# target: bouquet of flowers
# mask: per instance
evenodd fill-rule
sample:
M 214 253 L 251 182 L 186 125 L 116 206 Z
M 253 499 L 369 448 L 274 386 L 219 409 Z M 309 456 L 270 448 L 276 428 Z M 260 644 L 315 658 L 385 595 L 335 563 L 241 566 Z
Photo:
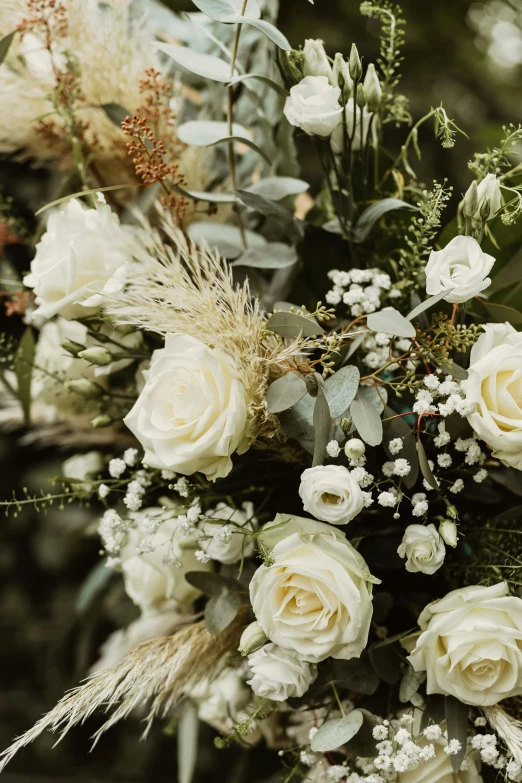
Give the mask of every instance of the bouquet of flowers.
M 64 733 L 102 707 L 110 713 L 98 735 L 129 715 L 166 722 L 179 734 L 180 781 L 191 781 L 199 719 L 216 728 L 216 747 L 263 744 L 280 757 L 283 780 L 367 783 L 494 779 L 522 782 L 522 505 L 522 273 L 518 258 L 522 204 L 521 127 L 506 125 L 496 147 L 473 155 L 467 192 L 457 195 L 446 180 L 423 185 L 415 172 L 424 126 L 432 126 L 443 148 L 453 147 L 462 132 L 439 105 L 414 119 L 399 88 L 405 23 L 398 8 L 385 0 L 364 0 L 359 11 L 381 29 L 380 55 L 375 63 L 363 63 L 354 43 L 348 56 L 327 54 L 322 41 L 310 39 L 294 50 L 277 26 L 274 0 L 194 0 L 199 12 L 183 20 L 152 4 L 66 0 L 9 0 L 0 14 L 0 95 L 17 97 L 0 121 L 0 148 L 55 168 L 63 191 L 46 208 L 27 276 L 9 267 L 9 310 L 26 324 L 21 338 L 1 337 L 2 424 L 72 450 L 54 487 L 2 502 L 7 512 L 80 502 L 94 510 L 102 552 L 95 579 L 109 585 L 121 580 L 138 616 L 107 639 L 88 678 L 4 752 L 4 763 L 46 729 Z M 296 138 L 303 156 L 315 156 L 324 185 L 313 200 L 299 170 Z M 7 206 L 2 212 L 8 231 L 30 244 Z

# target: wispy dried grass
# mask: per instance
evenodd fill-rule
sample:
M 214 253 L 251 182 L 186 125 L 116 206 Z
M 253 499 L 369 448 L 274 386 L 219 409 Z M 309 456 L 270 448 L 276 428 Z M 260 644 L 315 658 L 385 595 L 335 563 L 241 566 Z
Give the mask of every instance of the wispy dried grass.
M 224 657 L 237 648 L 244 623 L 244 612 L 240 612 L 234 622 L 219 635 L 211 635 L 201 622 L 183 627 L 173 635 L 144 643 L 125 656 L 117 666 L 94 673 L 85 683 L 67 693 L 49 713 L 41 718 L 29 731 L 15 740 L 12 745 L 1 754 L 0 772 L 21 748 L 32 742 L 44 731 L 59 732 L 61 739 L 74 725 L 82 724 L 98 709 L 103 708 L 107 712 L 115 707 L 110 717 L 93 736 L 95 744 L 103 733 L 120 720 L 127 718 L 133 710 L 149 705 L 142 738 L 147 736 L 154 718 L 163 717 L 183 698 L 185 687 L 199 679 L 210 676 L 222 666 Z
M 484 713 L 489 724 L 496 734 L 500 737 L 515 760 L 522 765 L 522 722 L 518 719 L 512 716 L 501 706 L 498 704 L 490 706 L 484 708 Z

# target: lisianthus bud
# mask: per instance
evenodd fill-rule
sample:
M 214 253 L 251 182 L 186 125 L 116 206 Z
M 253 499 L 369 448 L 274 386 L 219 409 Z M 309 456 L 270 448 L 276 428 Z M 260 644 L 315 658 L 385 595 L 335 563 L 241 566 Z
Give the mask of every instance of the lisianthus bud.
M 241 655 L 245 656 L 257 650 L 267 642 L 267 637 L 258 622 L 254 621 L 245 628 L 240 639 L 239 650 Z
M 465 218 L 472 218 L 475 214 L 478 208 L 478 192 L 476 179 L 474 180 L 469 187 L 464 197 L 463 202 L 462 211 Z
M 357 106 L 361 109 L 365 107 L 366 103 L 365 92 L 363 84 L 359 83 L 357 86 L 356 100 Z
M 278 50 L 278 60 L 281 73 L 285 86 L 289 89 L 299 83 L 303 77 L 303 73 L 304 55 L 302 51 L 293 50 L 289 52 L 282 50 Z
M 303 71 L 303 76 L 325 76 L 333 86 L 336 82 L 333 79 L 332 68 L 325 51 L 323 40 L 306 39 L 303 51 L 304 56 Z
M 96 383 L 84 378 L 80 379 L 76 379 L 66 382 L 66 387 L 70 390 L 79 394 L 87 398 L 96 398 L 105 393 L 103 387 Z
M 338 85 L 341 88 L 345 101 L 351 97 L 353 90 L 353 81 L 350 75 L 348 63 L 344 59 L 343 55 L 338 52 L 335 56 L 332 70 L 333 74 L 333 83 Z
M 488 173 L 480 182 L 477 187 L 478 206 L 485 220 L 489 220 L 495 216 L 502 207 L 502 202 L 500 184 L 500 180 L 492 173 Z
M 351 438 L 345 445 L 345 452 L 346 456 L 350 459 L 358 459 L 365 455 L 365 445 L 361 439 L 355 438 Z
M 439 533 L 442 538 L 447 545 L 455 548 L 457 544 L 458 538 L 458 533 L 456 524 L 452 520 L 444 519 L 439 526 Z
M 90 423 L 93 428 L 101 428 L 107 426 L 111 424 L 113 420 L 111 416 L 107 414 L 101 414 L 91 419 Z
M 76 356 L 85 349 L 85 345 L 79 343 L 71 340 L 66 340 L 61 343 L 61 347 L 69 353 Z
M 353 80 L 359 80 L 362 75 L 362 64 L 356 45 L 352 43 L 349 60 L 349 71 L 351 76 Z
M 99 346 L 95 346 L 82 351 L 77 355 L 81 358 L 86 360 L 92 364 L 102 366 L 109 364 L 113 361 L 113 356 L 106 348 Z
M 382 91 L 380 83 L 374 64 L 370 63 L 367 69 L 364 81 L 364 93 L 368 110 L 374 112 L 378 110 L 382 96 Z

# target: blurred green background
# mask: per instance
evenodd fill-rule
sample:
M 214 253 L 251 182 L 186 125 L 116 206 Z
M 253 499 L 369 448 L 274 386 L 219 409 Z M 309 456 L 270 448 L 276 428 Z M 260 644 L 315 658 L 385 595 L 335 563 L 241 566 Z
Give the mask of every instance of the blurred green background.
M 132 606 L 122 612 L 116 585 L 102 596 L 105 610 L 82 613 L 78 609 L 78 593 L 85 578 L 98 561 L 97 537 L 79 537 L 73 532 L 90 527 L 92 511 L 51 509 L 46 516 L 28 510 L 15 518 L 0 517 L 0 576 L 3 585 L 0 598 L 0 747 L 7 747 L 13 736 L 25 730 L 57 701 L 65 690 L 77 684 L 95 658 L 97 646 L 114 628 L 131 620 Z M 493 0 L 471 3 L 466 0 L 439 0 L 435 3 L 404 0 L 400 4 L 408 21 L 402 89 L 409 97 L 414 118 L 442 101 L 448 113 L 470 137 L 460 137 L 452 150 L 443 150 L 433 138 L 432 127 L 423 129 L 419 140 L 424 153 L 420 171 L 425 182 L 448 177 L 462 193 L 471 179 L 466 165 L 473 152 L 496 144 L 502 124 L 522 121 L 522 0 Z M 86 727 L 73 731 L 54 751 L 48 734 L 18 756 L 2 776 L 6 783 L 59 783 L 70 780 L 171 783 L 176 780 L 175 742 L 157 722 L 147 743 L 138 743 L 139 720 L 132 720 L 112 730 L 89 755 L 89 738 L 102 721 L 93 718 Z M 279 25 L 296 48 L 308 37 L 324 39 L 329 55 L 341 50 L 347 55 L 354 40 L 366 62 L 375 60 L 378 48 L 378 26 L 359 15 L 357 0 L 316 0 L 315 6 L 304 0 L 282 0 Z M 215 751 L 212 746 L 212 730 L 203 728 L 197 782 L 221 780 L 231 783 L 271 779 L 278 764 L 277 756 L 262 751 Z M 5 497 L 25 486 L 37 488 L 46 476 L 59 473 L 60 460 L 50 443 L 45 449 L 18 445 L 13 433 L 0 439 L 0 493 Z M 5 191 L 15 194 L 18 209 L 24 212 L 46 174 L 21 167 L 2 167 Z M 189 0 L 169 0 L 167 4 L 176 11 L 194 10 Z M 304 160 L 305 174 L 317 188 L 317 172 Z M 6 251 L 15 254 L 22 250 L 13 246 Z

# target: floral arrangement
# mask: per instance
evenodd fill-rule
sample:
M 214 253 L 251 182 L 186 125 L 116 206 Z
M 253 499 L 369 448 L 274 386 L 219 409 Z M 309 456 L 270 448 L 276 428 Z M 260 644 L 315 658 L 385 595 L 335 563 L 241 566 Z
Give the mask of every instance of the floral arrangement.
M 168 722 L 179 734 L 180 780 L 189 783 L 194 765 L 198 718 L 216 728 L 216 747 L 263 743 L 281 758 L 281 780 L 369 783 L 494 779 L 522 782 L 522 537 L 522 318 L 519 219 L 522 208 L 522 128 L 506 125 L 496 147 L 473 155 L 467 192 L 456 194 L 448 181 L 421 184 L 415 171 L 422 133 L 431 125 L 443 148 L 453 147 L 462 132 L 439 105 L 414 119 L 399 86 L 405 25 L 399 9 L 385 0 L 364 0 L 359 11 L 381 27 L 381 49 L 376 63 L 363 63 L 354 43 L 348 57 L 327 55 L 322 41 L 310 39 L 294 50 L 277 27 L 274 3 L 251 0 L 194 0 L 203 17 L 137 16 L 129 2 L 11 0 L 2 11 L 0 94 L 11 94 L 13 83 L 31 85 L 0 122 L 0 148 L 55 168 L 63 191 L 46 209 L 28 275 L 10 268 L 8 310 L 26 324 L 21 339 L 2 336 L 0 358 L 5 397 L 1 423 L 40 442 L 51 439 L 71 452 L 53 490 L 3 501 L 6 513 L 78 502 L 92 508 L 102 549 L 96 580 L 122 581 L 137 618 L 108 638 L 88 678 L 4 752 L 4 761 L 46 729 L 64 733 L 102 707 L 109 715 L 99 734 L 135 712 L 145 720 L 145 735 L 155 720 Z M 300 174 L 294 139 L 322 167 L 323 187 L 313 200 Z M 116 48 L 100 66 L 81 31 L 89 28 L 104 59 L 109 40 Z M 20 231 L 15 217 L 3 210 L 9 232 Z

